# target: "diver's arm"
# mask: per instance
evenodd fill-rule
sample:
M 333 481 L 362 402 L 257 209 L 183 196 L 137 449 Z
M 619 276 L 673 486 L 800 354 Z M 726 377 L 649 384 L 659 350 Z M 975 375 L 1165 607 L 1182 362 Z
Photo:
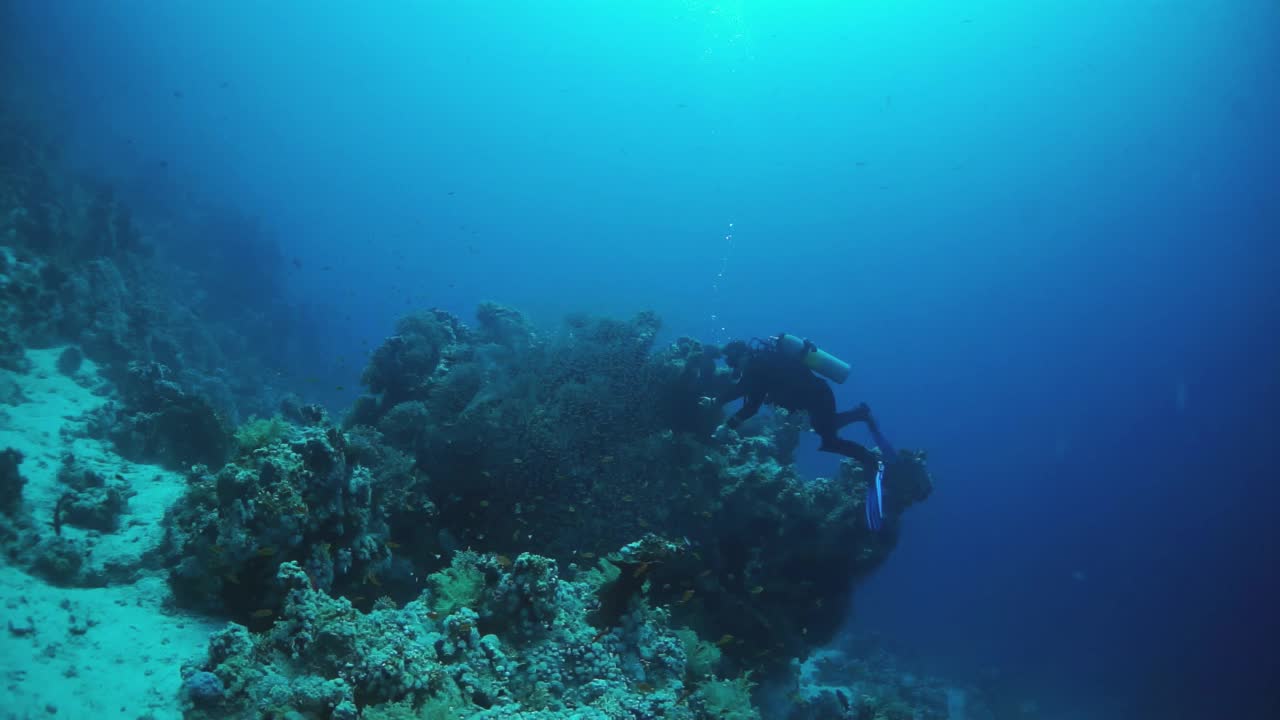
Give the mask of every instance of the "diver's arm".
M 727 424 L 730 429 L 736 429 L 741 423 L 755 415 L 760 409 L 763 404 L 765 394 L 761 392 L 748 394 L 741 408 L 732 416 L 728 419 Z
M 741 382 L 735 382 L 725 388 L 718 393 L 715 398 L 715 402 L 718 406 L 722 406 L 741 398 L 747 393 Z

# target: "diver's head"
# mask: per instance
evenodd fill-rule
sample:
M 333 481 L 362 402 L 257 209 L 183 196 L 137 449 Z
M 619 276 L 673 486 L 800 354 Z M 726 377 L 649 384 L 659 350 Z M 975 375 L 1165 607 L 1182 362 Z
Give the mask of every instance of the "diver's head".
M 750 349 L 747 343 L 741 340 L 734 340 L 725 345 L 723 349 L 723 354 L 727 365 L 734 370 L 735 376 L 740 374 L 747 358 L 750 353 Z

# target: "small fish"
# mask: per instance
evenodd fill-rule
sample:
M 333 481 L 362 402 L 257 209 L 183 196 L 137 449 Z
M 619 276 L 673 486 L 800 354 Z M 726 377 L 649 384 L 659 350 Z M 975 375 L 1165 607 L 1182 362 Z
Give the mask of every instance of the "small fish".
M 587 551 L 589 552 L 583 552 L 579 553 L 579 556 L 585 559 L 593 559 L 596 557 L 595 553 Z
M 507 556 L 501 554 L 496 556 L 495 560 L 498 565 L 503 568 L 507 568 L 511 567 L 512 563 L 511 559 Z
M 266 558 L 274 556 L 276 553 L 276 548 L 273 546 L 266 546 L 258 549 L 255 554 L 259 557 L 263 557 Z
M 237 574 L 233 572 L 223 575 L 224 579 L 232 584 L 239 585 L 240 581 Z
M 626 495 L 625 495 L 621 498 L 623 502 L 629 503 L 634 502 L 634 499 L 632 495 L 628 494 Z
M 758 595 L 764 592 L 764 587 L 759 585 L 754 587 L 749 591 L 753 595 Z
M 524 460 L 521 458 L 515 458 L 511 461 L 515 464 L 519 465 L 524 463 Z
M 345 390 L 345 386 L 341 385 L 338 385 L 334 387 L 337 392 L 344 392 Z
M 601 458 L 601 462 L 604 464 L 608 464 L 613 462 L 615 458 L 611 455 L 606 455 Z
M 633 578 L 640 578 L 648 572 L 652 564 L 652 561 L 647 561 L 640 564 L 633 573 Z
M 400 544 L 392 540 L 388 540 L 384 543 L 387 548 L 393 550 L 398 549 L 402 546 Z
M 644 694 L 648 694 L 654 692 L 654 686 L 647 682 L 638 682 L 634 687 L 637 692 Z
M 693 598 L 696 592 L 692 589 L 688 589 L 683 593 L 678 603 L 682 605 L 685 604 Z
M 716 642 L 716 647 L 723 647 L 731 643 L 735 640 L 734 636 L 726 633 Z
M 253 612 L 251 616 L 256 619 L 262 619 L 271 617 L 275 613 L 270 609 L 259 609 Z
M 481 500 L 479 503 L 480 507 L 485 508 L 489 507 L 490 503 L 488 500 Z

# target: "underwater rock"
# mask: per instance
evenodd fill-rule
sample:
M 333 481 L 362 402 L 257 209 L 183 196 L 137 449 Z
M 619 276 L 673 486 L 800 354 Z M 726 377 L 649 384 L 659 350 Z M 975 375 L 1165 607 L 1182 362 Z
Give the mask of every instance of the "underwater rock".
M 75 375 L 80 369 L 83 363 L 84 357 L 82 352 L 76 346 L 69 346 L 60 353 L 56 363 L 57 370 L 64 375 L 71 376 Z
M 229 456 L 235 441 L 229 424 L 204 397 L 187 393 L 172 379 L 168 367 L 156 363 L 130 363 L 127 382 L 120 388 L 124 399 L 123 406 L 112 402 L 98 410 L 91 423 L 94 434 L 111 440 L 121 455 L 137 462 L 156 462 L 174 469 L 185 469 L 194 464 L 220 466 Z
M 22 491 L 28 480 L 19 472 L 19 467 L 23 459 L 23 453 L 13 448 L 7 448 L 0 452 L 0 512 L 11 515 L 17 512 L 22 507 Z
M 833 647 L 816 650 L 802 662 L 798 658 L 792 659 L 793 689 L 779 709 L 779 716 L 792 720 L 835 720 L 847 718 L 882 718 L 886 720 L 954 720 L 959 717 L 975 720 L 991 720 L 995 717 L 982 701 L 981 693 L 904 669 L 902 661 L 882 648 L 867 646 L 854 653 L 845 648 Z

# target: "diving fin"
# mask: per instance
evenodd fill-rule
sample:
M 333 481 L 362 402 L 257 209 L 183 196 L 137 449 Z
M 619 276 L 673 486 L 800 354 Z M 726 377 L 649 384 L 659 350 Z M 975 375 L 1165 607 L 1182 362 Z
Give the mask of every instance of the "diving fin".
M 870 530 L 879 531 L 883 525 L 883 485 L 884 463 L 877 460 L 877 468 L 874 480 L 868 484 L 865 502 L 867 525 Z

